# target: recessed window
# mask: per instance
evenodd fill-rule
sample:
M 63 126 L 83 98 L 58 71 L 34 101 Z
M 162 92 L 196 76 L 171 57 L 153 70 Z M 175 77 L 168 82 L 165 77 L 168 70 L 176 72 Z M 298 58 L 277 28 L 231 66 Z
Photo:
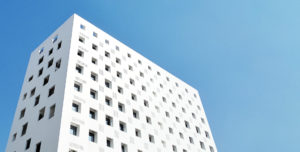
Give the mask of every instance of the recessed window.
M 118 107 L 119 111 L 124 112 L 125 112 L 125 105 L 121 103 L 118 103 Z
M 118 78 L 122 78 L 122 73 L 118 71 L 117 72 L 117 76 Z
M 123 94 L 123 88 L 122 88 L 118 86 L 118 90 L 117 88 L 118 92 L 118 93 Z
M 38 105 L 39 104 L 40 96 L 39 94 L 35 99 L 34 106 Z
M 80 112 L 80 103 L 77 103 L 73 102 L 72 105 L 72 110 L 75 112 Z
M 15 141 L 17 136 L 17 133 L 14 133 L 12 139 L 12 141 Z
M 46 85 L 49 81 L 50 75 L 49 75 L 45 77 L 43 83 L 43 85 Z
M 166 117 L 170 117 L 169 112 L 166 111 L 165 113 Z
M 214 149 L 211 145 L 210 148 L 210 152 L 214 152 Z
M 144 100 L 144 105 L 145 107 L 149 107 L 149 102 L 146 100 Z
M 106 119 L 106 125 L 111 126 L 113 126 L 113 118 L 110 116 L 106 115 L 105 121 Z
M 34 96 L 36 88 L 33 88 L 30 93 L 30 97 Z
M 173 129 L 169 127 L 169 133 L 172 134 L 173 134 Z
M 73 124 L 71 124 L 70 127 L 70 134 L 75 136 L 79 136 L 79 125 Z
M 142 64 L 141 60 L 138 60 L 138 63 L 141 64 Z
M 94 109 L 90 108 L 89 117 L 96 120 L 97 118 L 97 111 Z
M 126 144 L 122 143 L 121 144 L 121 152 L 128 152 L 128 146 Z
M 112 86 L 111 81 L 110 81 L 106 79 L 105 80 L 105 86 L 108 88 L 112 88 Z
M 201 118 L 201 121 L 204 125 L 205 123 L 205 119 L 203 118 Z
M 118 52 L 119 50 L 119 46 L 117 46 L 115 47 Z
M 210 136 L 208 132 L 206 130 L 205 133 L 206 138 L 210 138 Z
M 153 135 L 149 135 L 149 142 L 154 143 L 155 143 L 154 136 Z
M 32 81 L 33 77 L 34 76 L 30 76 L 28 80 L 28 82 Z
M 31 142 L 31 138 L 30 138 L 26 140 L 25 150 L 29 149 L 30 147 Z
M 53 64 L 53 59 L 54 61 L 53 57 L 49 62 L 48 60 L 48 68 L 52 66 Z
M 35 152 L 40 152 L 41 150 L 41 142 L 40 142 L 36 144 Z
M 109 138 L 107 138 L 106 141 L 106 146 L 112 148 L 113 148 L 113 139 Z
M 78 73 L 82 74 L 83 72 L 83 67 L 79 65 L 76 65 L 76 68 L 75 68 Z
M 96 65 L 97 65 L 97 59 L 93 58 L 92 57 L 91 62 Z
M 74 86 L 75 91 L 80 92 L 81 92 L 82 88 L 82 85 L 80 83 L 76 82 L 75 81 Z
M 121 64 L 121 60 L 118 58 L 116 58 L 116 63 Z
M 184 137 L 182 133 L 180 131 L 179 134 L 180 138 L 182 138 L 183 140 Z
M 194 144 L 194 141 L 192 137 L 189 137 L 189 140 L 191 144 Z
M 112 98 L 106 96 L 105 98 L 105 102 L 107 104 L 105 105 L 112 106 Z
M 137 96 L 135 94 L 131 94 L 131 99 L 135 101 L 137 100 Z
M 143 91 L 146 91 L 146 88 L 143 84 L 141 87 Z
M 39 110 L 38 120 L 40 120 L 44 117 L 45 111 L 45 107 L 43 107 L 43 108 Z
M 135 129 L 135 134 L 137 137 L 141 137 L 141 131 L 139 129 Z
M 97 51 L 98 50 L 98 46 L 94 44 L 92 44 L 92 49 Z
M 139 112 L 138 111 L 133 109 L 133 116 L 134 118 L 139 119 Z
M 38 64 L 41 64 L 43 62 L 44 56 L 42 56 L 39 60 Z
M 148 124 L 152 124 L 151 118 L 147 116 L 146 117 L 146 121 Z
M 78 56 L 83 57 L 84 57 L 84 52 L 80 50 L 78 50 L 77 53 Z
M 96 73 L 92 72 L 91 73 L 91 78 L 93 81 L 97 81 L 98 79 L 98 75 Z
M 110 57 L 110 53 L 106 51 L 105 52 L 105 56 L 109 58 Z
M 135 81 L 134 80 L 130 78 L 130 83 L 131 85 L 135 85 Z
M 200 134 L 201 133 L 200 128 L 196 126 L 195 128 L 197 133 Z
M 49 52 L 48 55 L 50 56 L 53 52 L 53 48 L 52 48 L 47 52 Z
M 25 135 L 27 131 L 28 123 L 25 123 L 22 127 L 21 136 Z
M 127 53 L 129 54 L 127 54 L 128 58 L 131 58 L 131 54 Z
M 109 44 L 109 41 L 107 40 L 104 41 L 106 42 L 104 43 Z
M 41 76 L 43 72 L 43 68 L 41 68 L 38 73 L 38 76 Z
M 204 142 L 200 141 L 200 146 L 202 149 L 206 149 L 205 148 Z
M 57 41 L 58 37 L 58 35 L 56 35 L 52 40 L 53 44 L 54 43 Z
M 21 110 L 19 119 L 23 118 L 25 115 L 26 108 L 25 108 Z
M 141 71 L 140 73 L 140 77 L 144 77 L 144 75 Z
M 76 150 L 70 149 L 69 152 L 78 152 Z
M 92 89 L 90 89 L 90 94 L 91 98 L 96 99 L 97 99 L 97 91 Z
M 49 89 L 48 93 L 48 97 L 49 97 L 53 95 L 55 90 L 55 86 L 53 86 Z
M 80 28 L 83 30 L 85 30 L 85 26 L 81 24 L 80 23 Z
M 129 70 L 133 71 L 133 68 L 130 64 L 128 67 Z
M 80 36 L 79 38 L 79 42 L 84 43 L 85 42 L 85 38 L 84 38 Z
M 57 46 L 57 50 L 59 50 L 60 49 L 62 45 L 62 41 L 60 41 Z
M 110 66 L 106 65 L 105 66 L 105 70 L 109 72 L 111 71 L 111 70 Z
M 121 121 L 119 123 L 120 130 L 124 132 L 128 131 L 127 130 L 126 123 L 125 123 Z
M 55 104 L 50 107 L 49 115 L 49 119 L 53 117 L 55 113 L 55 109 L 56 105 Z
M 56 61 L 55 67 L 56 67 L 55 71 L 59 69 L 61 65 L 61 59 L 57 60 L 59 61 Z
M 93 35 L 94 37 L 98 37 L 98 34 L 95 32 L 93 32 Z
M 185 126 L 186 128 L 190 128 L 190 126 L 189 122 L 185 121 Z
M 177 147 L 174 145 L 172 145 L 172 148 L 173 152 L 177 152 Z

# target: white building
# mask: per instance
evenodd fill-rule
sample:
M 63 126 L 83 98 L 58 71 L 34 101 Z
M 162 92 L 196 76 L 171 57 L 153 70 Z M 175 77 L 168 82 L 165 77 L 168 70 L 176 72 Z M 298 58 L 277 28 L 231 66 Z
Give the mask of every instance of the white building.
M 217 152 L 207 119 L 197 90 L 182 81 L 114 38 L 75 14 L 71 17 L 32 52 L 24 81 L 7 145 L 6 152 L 127 152 Z

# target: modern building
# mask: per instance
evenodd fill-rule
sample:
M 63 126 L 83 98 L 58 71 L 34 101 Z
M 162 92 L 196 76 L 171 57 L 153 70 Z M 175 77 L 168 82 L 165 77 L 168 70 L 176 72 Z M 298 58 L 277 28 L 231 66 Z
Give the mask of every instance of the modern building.
M 140 152 L 218 152 L 197 90 L 179 79 L 114 38 L 82 18 L 74 14 L 41 44 L 32 52 L 23 84 L 6 149 L 7 152 Z

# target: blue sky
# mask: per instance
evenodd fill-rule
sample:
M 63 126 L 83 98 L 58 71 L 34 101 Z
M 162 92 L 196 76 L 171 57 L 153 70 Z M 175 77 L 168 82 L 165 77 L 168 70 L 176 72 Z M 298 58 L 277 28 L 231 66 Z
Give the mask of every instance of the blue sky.
M 0 16 L 1 22 L 0 47 L 1 51 L 0 62 L 0 94 L 2 105 L 0 109 L 0 151 L 4 151 L 8 137 L 30 53 L 34 49 L 68 18 L 75 12 L 170 72 L 198 89 L 218 148 L 219 152 L 256 152 L 260 151 L 269 152 L 299 152 L 300 124 L 300 19 L 300 0 L 228 0 L 224 1 L 198 0 L 153 0 L 149 1 L 133 0 L 103 0 L 85 1 L 73 0 L 59 1 L 55 0 L 47 1 L 36 1 L 32 0 L 20 1 L 0 1 Z

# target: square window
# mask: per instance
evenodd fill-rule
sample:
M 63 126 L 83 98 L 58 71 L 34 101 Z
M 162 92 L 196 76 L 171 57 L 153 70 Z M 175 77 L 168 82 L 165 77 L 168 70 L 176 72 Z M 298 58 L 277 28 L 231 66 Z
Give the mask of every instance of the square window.
M 121 60 L 118 58 L 116 58 L 116 63 L 121 64 Z
M 56 66 L 54 67 L 56 67 L 55 71 L 59 69 L 61 65 L 61 60 L 60 58 L 57 62 L 56 60 Z
M 189 122 L 185 121 L 185 124 L 186 128 L 190 128 Z
M 77 103 L 73 102 L 72 105 L 72 110 L 76 112 L 80 112 L 80 103 Z
M 152 124 L 151 118 L 147 116 L 146 117 L 146 121 L 148 124 Z
M 97 51 L 98 50 L 98 46 L 94 44 L 92 44 L 92 49 Z
M 146 88 L 143 84 L 142 86 L 142 90 L 145 91 L 146 91 Z
M 113 126 L 113 118 L 110 116 L 106 115 L 105 121 L 106 119 L 106 125 L 111 126 Z
M 29 149 L 30 147 L 31 142 L 31 138 L 30 138 L 26 140 L 25 150 Z
M 44 56 L 42 56 L 39 60 L 38 64 L 41 64 L 43 62 Z
M 173 129 L 169 127 L 169 133 L 172 134 L 173 134 Z
M 96 65 L 97 65 L 97 59 L 93 58 L 92 57 L 91 62 Z
M 84 38 L 80 36 L 79 38 L 79 42 L 84 43 L 85 42 L 85 38 Z
M 75 91 L 80 92 L 81 92 L 82 88 L 82 85 L 80 83 L 76 82 L 75 81 L 74 86 Z
M 21 110 L 19 119 L 23 118 L 25 114 L 26 108 L 25 108 Z
M 43 72 L 43 68 L 42 67 L 39 71 L 38 76 L 41 76 Z
M 133 68 L 130 64 L 128 67 L 129 70 L 133 71 Z
M 140 77 L 144 77 L 144 75 L 141 71 L 140 73 Z
M 111 70 L 110 66 L 106 65 L 105 66 L 105 70 L 109 72 L 111 71 Z
M 96 99 L 97 99 L 97 91 L 92 89 L 90 89 L 90 94 L 91 98 Z
M 121 103 L 118 103 L 118 107 L 119 111 L 124 112 L 125 112 L 125 105 Z
M 79 126 L 75 124 L 71 124 L 70 127 L 70 134 L 76 136 L 80 135 L 79 134 Z
M 128 148 L 126 144 L 122 143 L 121 144 L 121 152 L 128 152 Z
M 146 100 L 144 100 L 144 105 L 145 107 L 149 107 L 149 102 Z
M 52 66 L 53 64 L 53 58 L 49 61 L 48 62 L 48 68 Z
M 81 24 L 80 23 L 80 28 L 83 30 L 85 30 L 85 26 Z
M 135 94 L 131 94 L 131 99 L 135 101 L 137 100 L 137 96 Z
M 81 57 L 84 57 L 84 52 L 80 50 L 78 50 L 77 55 Z
M 112 106 L 112 98 L 106 96 L 105 98 L 105 102 L 107 104 L 105 105 Z
M 60 41 L 57 46 L 57 50 L 59 50 L 60 49 L 62 45 L 62 41 Z
M 23 96 L 23 100 L 25 100 L 27 96 L 27 94 L 26 92 Z
M 189 140 L 191 144 L 194 144 L 194 141 L 192 137 L 189 137 Z
M 133 109 L 133 116 L 134 118 L 139 119 L 139 112 L 138 111 Z
M 55 111 L 56 105 L 55 104 L 50 107 L 49 115 L 49 119 L 53 117 L 55 113 Z
M 40 152 L 41 150 L 40 151 L 41 147 L 41 142 L 40 142 L 36 144 L 35 152 Z
M 128 131 L 127 130 L 127 128 L 126 123 L 125 123 L 121 121 L 119 123 L 120 130 L 124 132 Z
M 205 148 L 204 142 L 200 141 L 200 146 L 202 149 L 206 149 Z
M 109 58 L 110 57 L 110 53 L 106 51 L 105 52 L 105 56 Z
M 44 116 L 45 111 L 45 107 L 43 107 L 43 108 L 39 110 L 38 120 L 41 120 Z
M 135 129 L 135 134 L 137 137 L 141 137 L 141 131 L 139 129 Z
M 38 105 L 39 104 L 40 96 L 39 94 L 35 99 L 34 106 Z
M 94 109 L 90 108 L 89 117 L 96 120 L 97 118 L 97 111 Z
M 98 79 L 98 75 L 95 73 L 91 72 L 91 78 L 93 81 L 97 81 Z
M 34 96 L 36 88 L 33 88 L 30 93 L 30 97 Z
M 214 149 L 211 145 L 210 148 L 210 152 L 214 152 Z
M 110 81 L 106 79 L 105 80 L 105 86 L 108 88 L 112 88 L 112 86 L 111 81 Z
M 28 80 L 28 82 L 32 81 L 33 77 L 34 76 L 30 76 Z
M 22 127 L 21 136 L 25 135 L 27 131 L 28 123 L 25 123 Z
M 53 48 L 52 47 L 49 51 L 48 55 L 50 56 L 53 52 Z
M 109 41 L 107 40 L 104 41 L 106 42 L 104 43 L 109 44 Z
M 113 148 L 113 139 L 109 138 L 108 139 L 107 137 L 106 142 L 107 147 Z
M 117 76 L 118 78 L 122 78 L 122 73 L 118 71 L 117 72 Z
M 93 35 L 94 37 L 98 37 L 98 34 L 95 32 L 93 32 Z
M 206 130 L 205 133 L 206 138 L 210 138 L 210 136 L 208 132 Z
M 149 142 L 154 143 L 155 143 L 154 138 L 154 136 L 149 134 Z
M 131 54 L 127 53 L 129 54 L 127 54 L 128 58 L 131 58 Z
M 79 65 L 76 65 L 76 68 L 75 68 L 78 73 L 82 74 L 83 72 L 83 67 Z
M 48 96 L 49 97 L 53 95 L 55 90 L 55 86 L 53 86 L 49 89 Z
M 49 75 L 45 77 L 43 82 L 43 86 L 47 84 L 49 81 L 50 75 Z
M 135 85 L 135 81 L 134 80 L 130 78 L 130 83 L 131 85 Z
M 118 93 L 123 94 L 123 88 L 119 87 L 118 88 Z
M 172 145 L 173 152 L 177 152 L 177 147 L 174 145 Z

